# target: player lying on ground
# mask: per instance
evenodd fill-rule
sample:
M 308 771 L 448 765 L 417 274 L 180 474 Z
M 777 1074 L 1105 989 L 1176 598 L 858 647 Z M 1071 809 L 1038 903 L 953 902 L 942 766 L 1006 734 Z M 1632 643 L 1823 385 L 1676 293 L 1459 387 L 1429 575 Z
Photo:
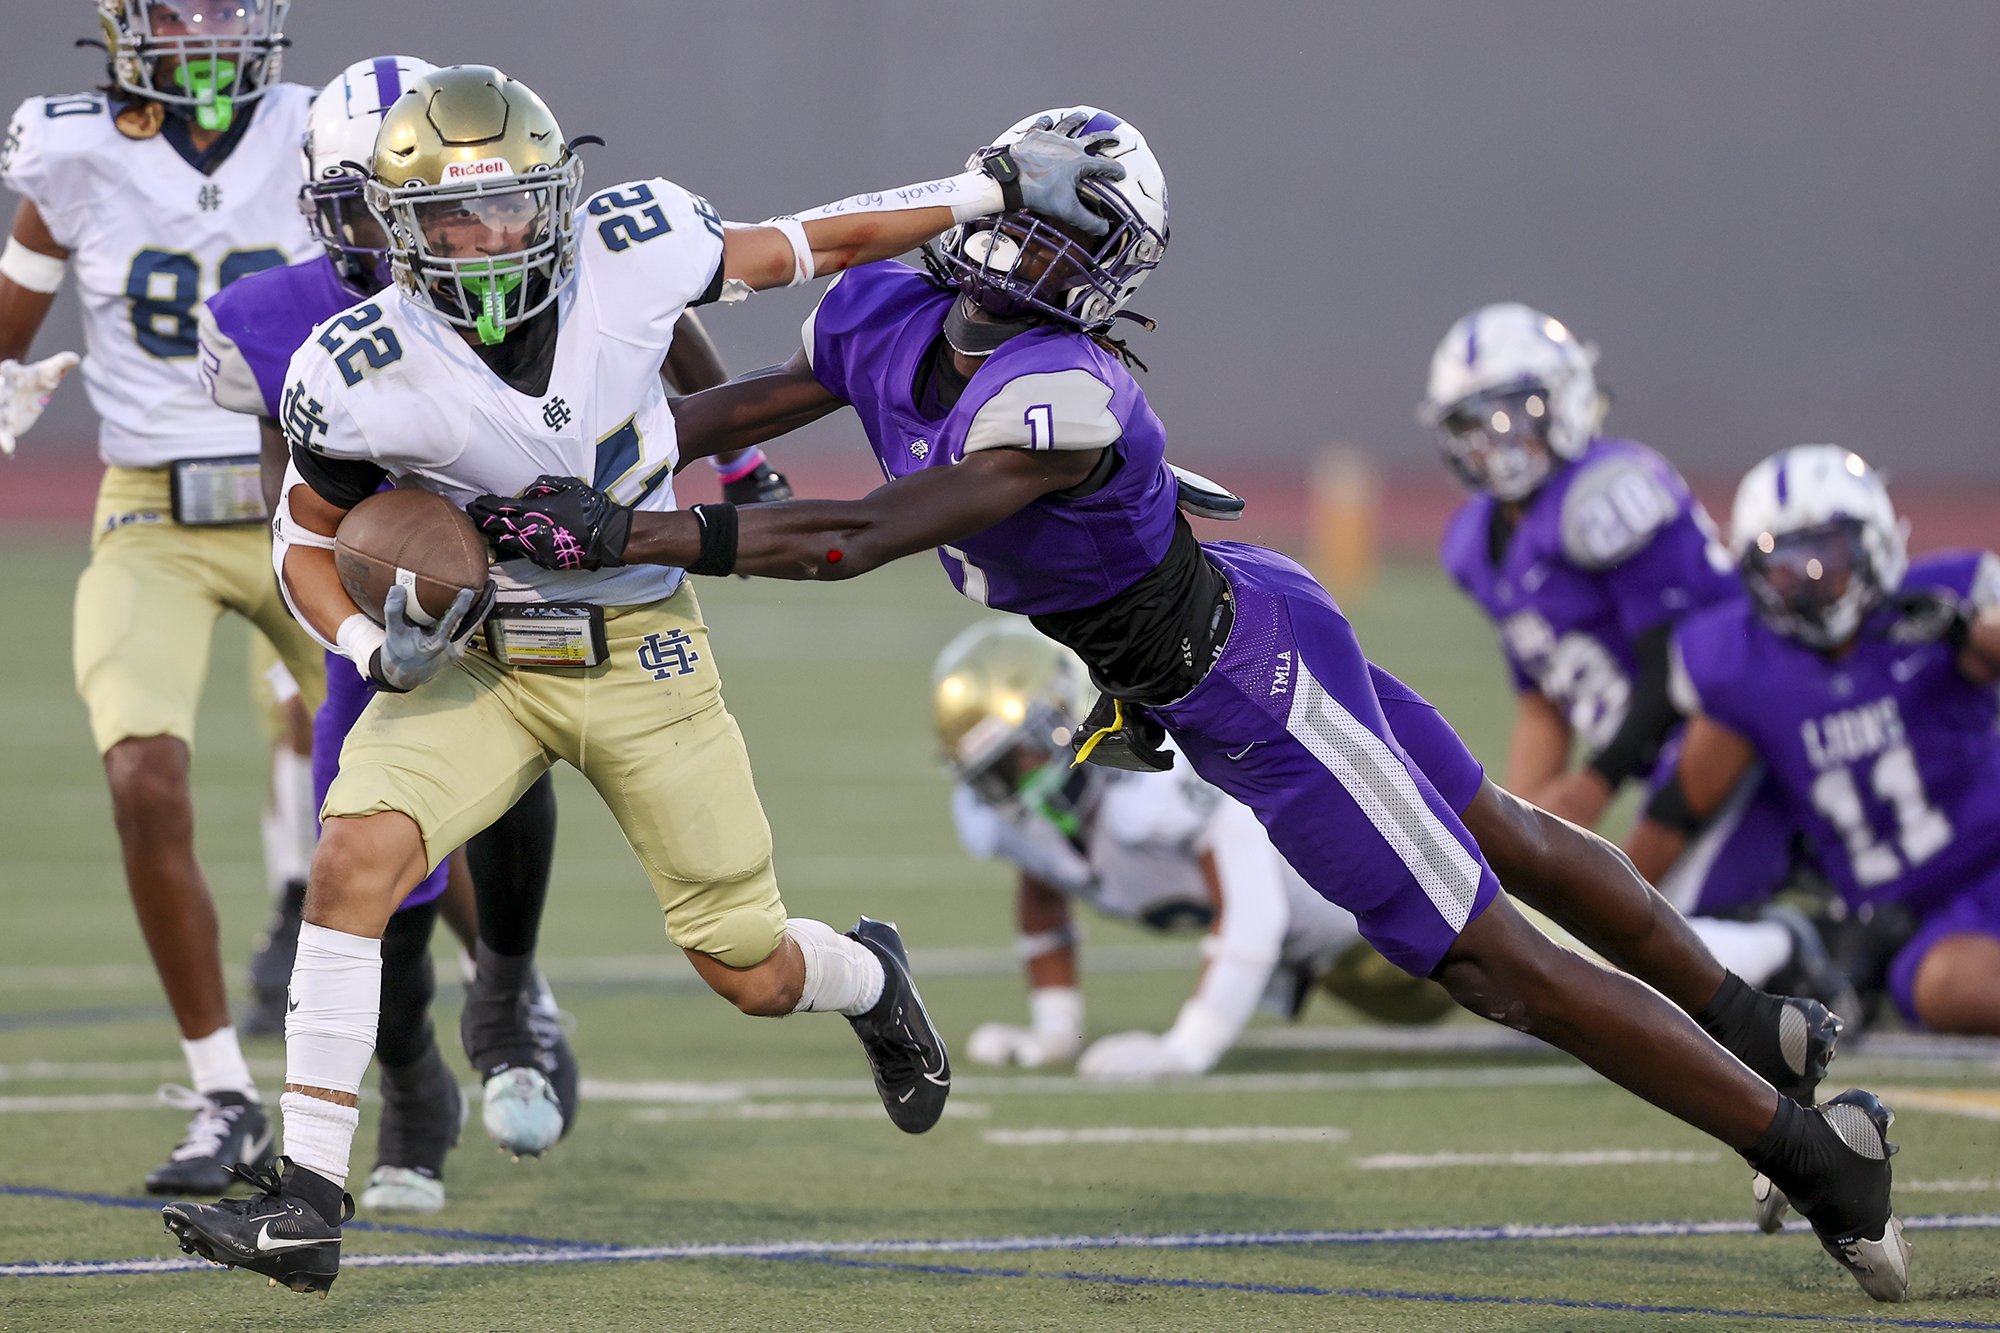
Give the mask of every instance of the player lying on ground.
M 363 1209 L 434 1212 L 444 1206 L 443 1164 L 464 1119 L 457 1082 L 435 1041 L 428 1008 L 436 990 L 428 944 L 436 918 L 449 920 L 476 961 L 460 1022 L 465 1048 L 484 1085 L 482 1120 L 509 1152 L 539 1154 L 568 1132 L 574 1121 L 579 1072 L 545 984 L 533 970 L 533 948 L 554 853 L 555 809 L 552 785 L 545 779 L 468 844 L 480 869 L 476 890 L 462 851 L 441 863 L 402 902 L 384 933 L 381 1020 L 376 1040 L 384 1102 L 376 1163 L 358 1202 Z M 198 312 L 203 381 L 219 406 L 257 416 L 265 440 L 264 473 L 273 506 L 288 460 L 276 422 L 286 366 L 315 325 L 379 291 L 387 284 L 386 240 L 365 210 L 355 165 L 368 163 L 381 117 L 408 86 L 435 66 L 409 57 L 379 57 L 351 65 L 315 98 L 308 117 L 301 205 L 322 251 L 308 261 L 250 275 L 204 303 Z M 329 653 L 328 698 L 316 714 L 311 781 L 315 810 L 331 785 L 347 734 L 375 690 L 342 659 Z M 272 941 L 251 963 L 264 988 L 276 991 L 280 1030 L 303 911 L 303 885 L 269 932 Z M 461 903 L 446 892 L 454 875 L 466 886 Z M 708 364 L 704 383 L 720 382 L 721 366 Z
M 817 921 L 787 919 L 771 866 L 771 843 L 738 729 L 727 711 L 693 592 L 678 569 L 547 573 L 522 560 L 499 564 L 477 616 L 470 589 L 433 625 L 412 624 L 401 584 L 388 590 L 385 627 L 360 612 L 341 584 L 330 549 L 343 515 L 391 476 L 462 502 L 490 489 L 521 490 L 549 469 L 594 477 L 624 502 L 663 510 L 673 505 L 674 421 L 659 375 L 679 315 L 690 306 L 901 253 L 954 224 L 1025 202 L 1087 223 L 1079 180 L 1120 169 L 1060 135 L 1039 135 L 990 169 L 841 202 L 760 226 L 725 226 L 705 201 L 660 178 L 580 196 L 581 165 L 546 106 L 525 86 L 488 67 L 458 66 L 420 78 L 383 119 L 366 199 L 391 239 L 396 287 L 324 324 L 293 358 L 281 411 L 293 458 L 278 519 L 280 577 L 304 622 L 382 688 L 350 734 L 328 799 L 294 974 L 284 1114 L 287 1162 L 257 1199 L 167 1207 L 166 1220 L 192 1251 L 323 1292 L 335 1277 L 356 1097 L 375 1035 L 382 930 L 400 900 L 445 853 L 500 815 L 559 758 L 579 768 L 606 800 L 657 890 L 670 936 L 712 988 L 751 1015 L 840 1011 L 854 1024 L 893 1122 L 921 1133 L 941 1116 L 950 1082 L 945 1048 L 925 1014 L 894 927 L 865 919 L 846 936 Z M 537 642 L 569 629 L 574 650 L 539 666 L 510 623 L 531 618 Z
M 1600 433 L 1605 404 L 1595 378 L 1596 351 L 1551 317 L 1516 302 L 1476 309 L 1455 323 L 1434 351 L 1420 415 L 1454 474 L 1474 493 L 1449 523 L 1440 551 L 1443 566 L 1497 626 L 1518 702 L 1504 786 L 1558 816 L 1592 828 L 1627 778 L 1663 783 L 1679 743 L 1681 719 L 1668 693 L 1668 638 L 1688 611 L 1741 595 L 1731 562 L 1702 506 L 1667 460 L 1646 446 Z M 1860 1020 L 1855 998 L 1811 923 L 1795 909 L 1767 903 L 1793 869 L 1794 832 L 1761 768 L 1746 772 L 1719 816 L 1656 885 L 1721 961 L 1753 986 L 1819 999 L 1851 1022 Z M 1589 754 L 1574 770 L 1570 756 L 1579 737 Z
M 91 562 L 77 583 L 74 673 L 103 762 L 132 903 L 179 1028 L 195 1096 L 187 1135 L 146 1182 L 155 1193 L 220 1192 L 232 1182 L 226 1168 L 267 1154 L 272 1131 L 231 1023 L 214 905 L 196 855 L 189 775 L 195 721 L 216 621 L 226 609 L 242 616 L 273 644 L 310 710 L 323 694 L 322 654 L 287 613 L 267 570 L 269 541 L 254 483 L 256 432 L 253 424 L 213 406 L 197 381 L 194 307 L 202 296 L 245 275 L 314 252 L 295 202 L 308 89 L 277 81 L 283 5 L 263 0 L 131 0 L 97 5 L 112 62 L 109 90 L 25 100 L 0 148 L 0 180 L 23 197 L 0 263 L 0 452 L 11 452 L 74 355 L 21 367 L 66 270 L 76 268 L 89 359 L 83 365 L 106 468 L 93 522 Z M 281 817 L 303 828 L 303 809 Z
M 1204 781 L 1181 760 L 1166 772 L 1136 772 L 1073 764 L 1071 742 L 1096 697 L 1081 659 L 1014 616 L 983 621 L 961 634 L 941 653 L 932 676 L 935 724 L 956 778 L 951 802 L 960 840 L 972 856 L 1001 856 L 1018 866 L 1018 946 L 1030 985 L 1030 1027 L 988 1021 L 973 1031 L 964 1051 L 979 1063 L 1033 1067 L 1076 1059 L 1084 1076 L 1117 1079 L 1206 1072 L 1231 1047 L 1256 1008 L 1295 1017 L 1317 982 L 1374 1016 L 1400 1022 L 1430 1022 L 1450 1009 L 1443 990 L 1391 967 L 1361 938 L 1352 914 L 1315 893 L 1276 852 L 1262 826 L 1245 806 Z M 1084 1052 L 1084 1005 L 1078 982 L 1078 937 L 1072 901 L 1159 931 L 1207 927 L 1200 984 L 1165 1035 L 1142 1031 L 1108 1035 Z M 1377 673 L 1377 691 L 1398 734 L 1424 725 L 1412 711 L 1433 711 L 1385 673 Z
M 1176 476 L 1163 462 L 1164 432 L 1107 336 L 1111 320 L 1165 251 L 1165 181 L 1138 131 L 1105 112 L 1084 108 L 1021 123 L 998 143 L 1052 122 L 1124 165 L 1122 178 L 1085 185 L 1109 233 L 1019 211 L 961 226 L 942 243 L 936 280 L 895 263 L 850 270 L 832 285 L 804 329 L 806 351 L 787 365 L 684 400 L 679 417 L 687 453 L 747 446 L 851 403 L 891 481 L 864 500 L 642 514 L 572 478 L 551 475 L 517 499 L 488 494 L 468 507 L 501 552 L 562 569 L 655 565 L 798 579 L 846 578 L 935 545 L 955 586 L 978 602 L 1019 612 L 1082 657 L 1106 695 L 1079 755 L 1159 768 L 1164 731 L 1201 775 L 1257 812 L 1279 852 L 1322 894 L 1353 912 L 1372 945 L 1413 976 L 1434 976 L 1468 1009 L 1546 1039 L 1663 1109 L 1721 1139 L 1793 1194 L 1828 1249 L 1879 1300 L 1907 1295 L 1907 1252 L 1891 1210 L 1884 1133 L 1892 1117 L 1871 1094 L 1852 1090 L 1819 1109 L 1799 1107 L 1703 1033 L 1685 1008 L 1770 1076 L 1802 1091 L 1820 1070 L 1783 1059 L 1781 1031 L 1825 1049 L 1835 1022 L 1816 1002 L 1763 997 L 1717 965 L 1684 923 L 1608 844 L 1481 781 L 1462 818 L 1442 796 L 1479 770 L 1461 743 L 1429 754 L 1391 730 L 1353 632 L 1328 595 L 1289 559 L 1251 545 L 1198 543 L 1176 511 Z M 1658 991 L 1556 946 L 1515 911 L 1502 882 Z
M 1857 454 L 1830 444 L 1783 450 L 1752 469 L 1738 488 L 1730 536 L 1750 597 L 1698 613 L 1681 624 L 1674 641 L 1675 689 L 1692 720 L 1673 776 L 1630 837 L 1627 848 L 1641 873 L 1658 876 L 1726 803 L 1728 791 L 1761 761 L 1772 777 L 1786 815 L 1808 831 L 1819 863 L 1852 909 L 1898 903 L 1914 915 L 1919 928 L 1888 966 L 1888 990 L 1906 1019 L 1939 1032 L 2000 1034 L 2000 703 L 2000 561 L 1992 552 L 1952 551 L 1909 561 L 1904 531 L 1880 478 Z M 1783 1201 L 1770 1194 L 1761 1220 L 1775 1227 Z

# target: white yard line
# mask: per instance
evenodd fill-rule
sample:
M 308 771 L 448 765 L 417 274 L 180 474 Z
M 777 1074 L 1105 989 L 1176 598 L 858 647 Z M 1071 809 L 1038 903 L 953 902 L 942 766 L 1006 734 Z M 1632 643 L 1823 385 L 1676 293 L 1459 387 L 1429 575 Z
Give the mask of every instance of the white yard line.
M 1893 1188 L 1897 1193 L 1912 1192 L 1989 1192 L 2000 1191 L 2000 1179 L 1962 1179 L 1956 1180 L 1913 1181 L 1895 1180 Z
M 880 1120 L 884 1114 L 878 1100 L 842 1102 L 729 1102 L 705 1106 L 642 1106 L 629 1112 L 629 1119 L 639 1123 L 739 1120 L 837 1119 Z M 947 1118 L 982 1119 L 990 1116 L 991 1108 L 984 1104 L 959 1101 L 947 1102 L 943 1115 Z
M 1583 1167 L 1664 1164 L 1683 1165 L 1710 1164 L 1722 1160 L 1719 1152 L 1643 1150 L 1597 1150 L 1565 1152 L 1382 1154 L 1354 1159 L 1350 1165 L 1363 1170 L 1408 1170 L 1445 1167 L 1490 1166 L 1525 1167 Z
M 1159 1128 L 1155 1127 L 1108 1127 L 1084 1129 L 1064 1129 L 986 1130 L 981 1136 L 988 1144 L 1023 1147 L 1078 1145 L 1157 1144 L 1330 1143 L 1345 1141 L 1350 1135 L 1348 1130 L 1332 1127 L 1272 1126 L 1238 1126 L 1230 1127 Z

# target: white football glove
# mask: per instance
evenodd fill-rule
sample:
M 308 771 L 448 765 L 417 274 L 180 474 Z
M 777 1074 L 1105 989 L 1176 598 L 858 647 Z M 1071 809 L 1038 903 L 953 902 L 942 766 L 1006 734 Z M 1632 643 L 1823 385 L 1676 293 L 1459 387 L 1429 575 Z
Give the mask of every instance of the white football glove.
M 61 379 L 81 361 L 74 352 L 62 352 L 35 363 L 25 365 L 13 360 L 0 361 L 0 453 L 10 457 L 15 453 L 17 439 L 35 424 Z
M 1093 1043 L 1078 1061 L 1077 1072 L 1086 1078 L 1104 1081 L 1132 1081 L 1203 1073 L 1207 1068 L 1179 1047 L 1169 1036 L 1143 1031 L 1131 1031 L 1107 1036 Z
M 1018 1065 L 1024 1068 L 1036 1068 L 1050 1064 L 1064 1063 L 1075 1058 L 1082 1045 L 1081 1035 L 1040 1033 L 1028 1028 L 989 1021 L 974 1029 L 967 1042 L 965 1053 L 973 1062 L 995 1066 Z

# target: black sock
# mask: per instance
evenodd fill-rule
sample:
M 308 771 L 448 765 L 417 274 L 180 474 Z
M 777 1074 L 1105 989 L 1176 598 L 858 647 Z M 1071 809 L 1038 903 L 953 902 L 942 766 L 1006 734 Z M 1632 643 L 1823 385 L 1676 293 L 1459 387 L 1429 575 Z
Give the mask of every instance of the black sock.
M 1880 1239 L 1888 1217 L 1888 1192 L 1882 1187 L 1889 1169 L 1885 1158 L 1866 1155 L 1849 1146 L 1824 1114 L 1781 1097 L 1771 1125 L 1742 1156 L 1753 1168 L 1771 1179 L 1821 1236 L 1860 1236 Z M 1856 1108 L 1838 1104 L 1832 1109 L 1855 1117 L 1865 1114 Z M 1867 1130 L 1856 1135 L 1859 1142 L 1874 1144 L 1875 1136 Z
M 344 1213 L 344 1192 L 340 1186 L 312 1169 L 293 1163 L 284 1178 L 284 1193 L 298 1199 L 312 1207 L 329 1226 L 341 1226 Z
M 1809 1069 L 1811 1024 L 1805 1013 L 1786 1001 L 1749 985 L 1734 973 L 1727 973 L 1718 993 L 1694 1017 L 1703 1030 L 1752 1070 L 1791 1099 L 1809 1104 L 1818 1082 Z
M 533 968 L 533 954 L 510 956 L 496 953 L 482 937 L 475 948 L 476 979 L 467 989 L 461 1020 L 461 1040 L 466 1056 L 484 1080 L 502 1068 L 540 1067 L 541 1049 L 527 1020 L 525 993 Z

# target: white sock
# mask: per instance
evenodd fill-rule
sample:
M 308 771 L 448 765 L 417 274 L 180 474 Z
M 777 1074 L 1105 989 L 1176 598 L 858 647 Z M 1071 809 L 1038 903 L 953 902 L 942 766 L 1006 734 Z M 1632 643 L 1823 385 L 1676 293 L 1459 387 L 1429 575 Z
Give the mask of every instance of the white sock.
M 851 1017 L 866 1013 L 879 1001 L 886 981 L 881 961 L 872 950 L 817 920 L 788 918 L 784 932 L 798 944 L 805 962 L 805 979 L 801 997 L 793 1012 L 838 1012 Z
M 1072 987 L 1042 987 L 1031 989 L 1029 993 L 1031 1028 L 1035 1035 L 1059 1047 L 1080 1046 L 1084 1033 L 1084 1004 L 1080 990 Z
M 1747 922 L 1716 918 L 1692 917 L 1688 923 L 1724 968 L 1735 973 L 1750 986 L 1759 987 L 1790 961 L 1793 945 L 1791 934 L 1777 922 Z
M 253 1103 L 261 1101 L 241 1050 L 236 1029 L 232 1026 L 226 1026 L 202 1038 L 181 1041 L 195 1091 L 205 1095 L 223 1091 L 244 1093 Z
M 296 754 L 288 745 L 278 745 L 273 752 L 271 799 L 262 816 L 262 833 L 268 890 L 276 897 L 288 883 L 306 878 L 317 840 L 317 807 L 313 799 L 311 757 Z
M 280 1098 L 284 1151 L 293 1161 L 326 1177 L 338 1186 L 345 1187 L 352 1142 L 358 1128 L 359 1110 L 302 1093 L 287 1091 Z

